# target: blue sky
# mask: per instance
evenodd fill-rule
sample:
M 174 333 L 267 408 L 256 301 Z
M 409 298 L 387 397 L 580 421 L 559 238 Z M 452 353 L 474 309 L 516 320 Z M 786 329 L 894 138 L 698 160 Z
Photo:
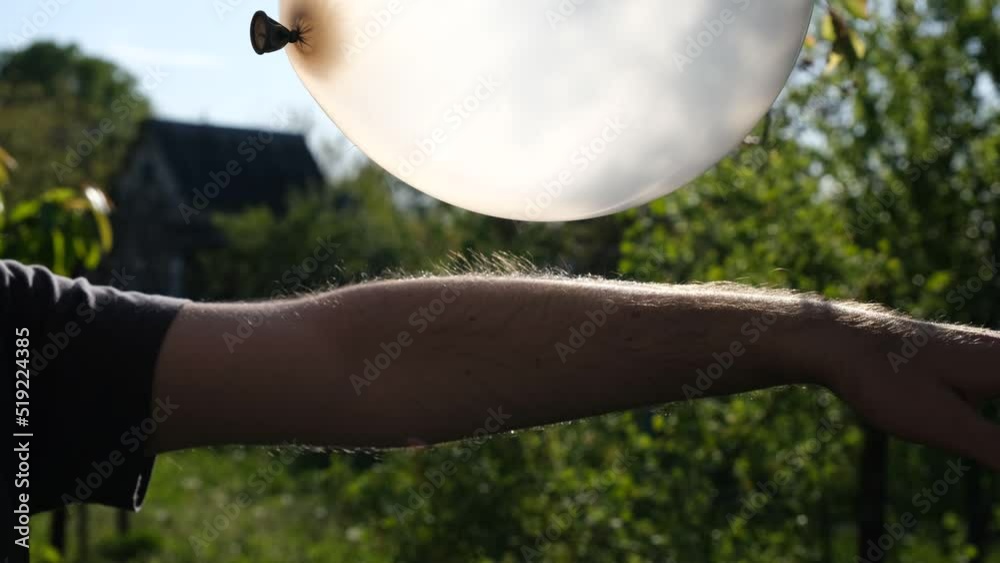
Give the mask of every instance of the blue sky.
M 263 9 L 274 17 L 278 12 L 278 0 L 175 0 L 112 2 L 93 0 L 4 0 L 3 16 L 0 20 L 0 48 L 7 50 L 35 40 L 51 40 L 61 43 L 76 43 L 88 54 L 112 60 L 139 77 L 160 76 L 159 80 L 149 80 L 150 87 L 144 89 L 153 102 L 155 113 L 161 117 L 192 122 L 258 128 L 302 129 L 303 124 L 311 124 L 310 137 L 315 150 L 324 141 L 334 142 L 338 147 L 350 147 L 302 85 L 283 53 L 256 56 L 249 43 L 249 21 L 256 10 Z M 292 125 L 276 128 L 275 112 L 292 114 Z

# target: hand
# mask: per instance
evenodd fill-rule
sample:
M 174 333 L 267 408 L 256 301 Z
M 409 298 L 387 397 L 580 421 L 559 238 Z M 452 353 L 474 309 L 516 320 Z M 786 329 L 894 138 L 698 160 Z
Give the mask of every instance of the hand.
M 845 362 L 830 372 L 829 386 L 877 427 L 904 439 L 957 452 L 1000 471 L 1000 426 L 985 419 L 978 411 L 983 404 L 1000 396 L 1000 338 L 994 333 L 954 326 L 902 320 L 896 335 L 876 334 L 857 328 L 842 353 L 849 356 Z

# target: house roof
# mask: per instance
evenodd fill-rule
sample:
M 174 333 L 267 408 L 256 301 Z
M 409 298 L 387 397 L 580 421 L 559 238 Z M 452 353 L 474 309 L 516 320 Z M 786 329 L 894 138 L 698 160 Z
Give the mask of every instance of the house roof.
M 230 183 L 212 200 L 211 209 L 222 211 L 235 210 L 249 205 L 264 204 L 278 210 L 284 209 L 286 196 L 289 190 L 324 181 L 323 176 L 307 145 L 304 135 L 272 132 L 264 130 L 229 128 L 152 119 L 143 123 L 138 142 L 151 141 L 160 148 L 178 184 L 182 201 L 190 203 L 195 189 L 204 190 L 206 185 L 213 182 L 213 176 L 224 179 L 228 169 L 238 166 L 241 171 L 231 177 Z

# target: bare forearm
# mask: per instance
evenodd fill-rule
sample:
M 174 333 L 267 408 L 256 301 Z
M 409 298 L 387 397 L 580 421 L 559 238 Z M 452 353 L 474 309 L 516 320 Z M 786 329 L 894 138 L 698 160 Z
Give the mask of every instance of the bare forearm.
M 199 374 L 197 385 L 164 383 L 159 390 L 210 414 L 200 415 L 182 434 L 196 431 L 207 442 L 282 442 L 381 447 L 445 441 L 470 436 L 501 410 L 504 431 L 700 396 L 727 394 L 791 383 L 821 382 L 841 353 L 836 346 L 841 328 L 827 305 L 815 299 L 702 286 L 660 286 L 591 281 L 474 277 L 470 276 L 392 281 L 348 287 L 320 297 L 266 306 L 251 335 L 231 352 L 222 343 L 221 334 L 234 331 L 250 305 L 196 306 L 182 314 L 201 318 L 202 336 L 187 336 L 186 346 L 217 356 L 204 362 L 215 371 Z M 242 408 L 230 413 L 225 401 L 230 392 Z M 284 353 L 280 362 L 274 362 L 274 350 Z M 166 448 L 192 445 L 167 442 Z
M 637 285 L 588 280 L 554 280 L 468 276 L 363 284 L 300 300 L 255 304 L 186 306 L 169 331 L 158 362 L 154 394 L 180 406 L 151 440 L 151 451 L 230 443 L 265 444 L 292 442 L 331 446 L 388 447 L 447 441 L 690 398 L 726 394 L 792 383 L 814 383 L 832 388 L 871 422 L 903 438 L 956 451 L 1000 469 L 1000 429 L 977 415 L 976 404 L 999 396 L 1000 339 L 996 332 L 921 322 L 869 307 L 738 287 Z
M 344 368 L 333 378 L 343 386 L 338 408 L 348 419 L 375 421 L 361 430 L 360 442 L 394 446 L 409 438 L 433 442 L 464 437 L 483 425 L 488 410 L 502 407 L 509 416 L 505 429 L 539 425 L 698 396 L 725 394 L 811 380 L 817 375 L 798 354 L 804 343 L 826 340 L 818 333 L 833 330 L 818 310 L 803 310 L 802 301 L 790 296 L 754 296 L 715 289 L 644 286 L 589 281 L 477 278 L 455 278 L 397 282 L 352 288 L 342 292 L 343 318 L 348 322 Z M 400 341 L 398 358 L 385 362 Z

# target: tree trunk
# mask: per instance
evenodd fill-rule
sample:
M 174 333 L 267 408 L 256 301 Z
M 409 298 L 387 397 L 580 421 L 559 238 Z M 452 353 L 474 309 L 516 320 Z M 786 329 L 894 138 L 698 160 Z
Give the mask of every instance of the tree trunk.
M 81 561 L 85 561 L 89 560 L 89 512 L 87 505 L 81 504 L 75 508 L 76 518 L 77 554 L 77 558 Z
M 117 514 L 117 527 L 119 534 L 123 536 L 129 534 L 130 522 L 130 512 L 126 510 L 119 510 Z
M 988 547 L 988 540 L 990 517 L 990 506 L 988 490 L 984 488 L 984 480 L 985 476 L 981 466 L 977 463 L 973 463 L 967 475 L 966 500 L 966 517 L 968 524 L 968 543 L 977 548 L 977 554 L 969 563 L 984 563 L 986 559 L 986 551 Z
M 887 501 L 888 467 L 888 438 L 884 433 L 868 426 L 864 426 L 864 442 L 859 472 L 858 525 L 858 556 L 865 560 L 869 560 L 867 553 L 873 543 L 877 547 L 879 538 L 884 532 L 884 518 Z
M 820 533 L 822 536 L 822 563 L 834 563 L 833 528 L 833 523 L 830 512 L 831 499 L 829 497 L 829 493 L 824 493 L 821 497 L 821 501 L 819 506 L 820 514 Z
M 67 509 L 63 507 L 53 511 L 50 531 L 51 543 L 56 550 L 61 555 L 65 556 L 66 552 L 66 537 L 67 515 Z

